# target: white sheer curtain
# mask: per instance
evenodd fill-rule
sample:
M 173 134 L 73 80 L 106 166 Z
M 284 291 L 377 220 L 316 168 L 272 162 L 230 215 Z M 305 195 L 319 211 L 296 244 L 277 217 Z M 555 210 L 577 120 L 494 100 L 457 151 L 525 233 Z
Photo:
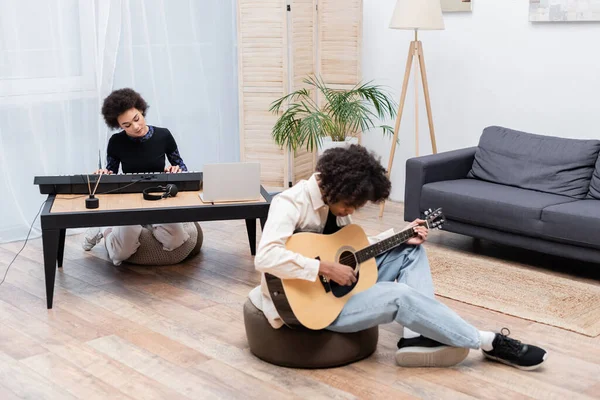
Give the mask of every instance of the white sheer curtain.
M 178 142 L 181 155 L 190 170 L 201 170 L 204 163 L 235 161 L 239 158 L 235 0 L 0 0 L 0 186 L 3 190 L 0 209 L 0 242 L 23 239 L 44 198 L 32 182 L 35 175 L 81 174 L 97 168 L 99 151 L 104 165 L 106 161 L 106 144 L 112 132 L 107 130 L 100 114 L 102 100 L 115 88 L 130 87 L 141 93 L 150 106 L 146 117 L 149 124 L 169 128 Z M 37 229 L 31 236 L 39 236 Z

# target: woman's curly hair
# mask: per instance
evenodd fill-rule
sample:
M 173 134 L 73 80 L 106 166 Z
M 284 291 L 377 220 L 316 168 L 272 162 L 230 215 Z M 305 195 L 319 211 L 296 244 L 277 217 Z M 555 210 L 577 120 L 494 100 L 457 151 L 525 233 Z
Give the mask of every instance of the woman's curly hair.
M 124 88 L 113 91 L 104 101 L 102 108 L 102 114 L 106 123 L 109 128 L 117 129 L 120 128 L 118 117 L 129 109 L 134 108 L 138 109 L 144 117 L 149 106 L 139 93 L 129 88 Z
M 391 188 L 391 183 L 387 176 L 385 170 L 377 159 L 365 148 L 359 145 L 352 145 L 348 148 L 335 148 L 325 151 L 318 161 L 316 168 L 318 175 L 319 184 L 324 193 L 323 200 L 326 204 L 333 204 L 340 201 L 357 208 L 362 206 L 369 201 L 377 203 L 388 198 Z

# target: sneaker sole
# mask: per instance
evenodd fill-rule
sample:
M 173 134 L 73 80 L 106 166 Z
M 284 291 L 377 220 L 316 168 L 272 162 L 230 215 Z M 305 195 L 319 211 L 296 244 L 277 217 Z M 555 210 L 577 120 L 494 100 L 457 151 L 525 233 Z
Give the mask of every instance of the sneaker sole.
M 521 370 L 530 371 L 534 370 L 540 367 L 546 360 L 547 359 L 548 353 L 544 354 L 543 361 L 538 364 L 531 366 L 520 366 L 499 358 L 491 356 L 485 353 L 483 353 L 485 357 L 491 360 L 497 361 L 498 362 Z
M 83 250 L 85 251 L 89 251 L 94 247 L 95 247 L 97 243 L 95 244 L 90 243 L 86 243 L 82 245 Z
M 86 251 L 89 251 L 94 247 L 102 241 L 103 235 L 99 232 L 92 240 L 96 242 L 94 243 L 90 242 L 87 238 L 84 238 L 84 240 L 82 244 L 82 248 Z
M 448 367 L 453 366 L 463 361 L 469 355 L 469 349 L 465 348 L 449 347 L 444 346 L 444 347 L 433 348 L 409 349 L 401 349 L 396 352 L 395 358 L 398 365 L 402 367 Z

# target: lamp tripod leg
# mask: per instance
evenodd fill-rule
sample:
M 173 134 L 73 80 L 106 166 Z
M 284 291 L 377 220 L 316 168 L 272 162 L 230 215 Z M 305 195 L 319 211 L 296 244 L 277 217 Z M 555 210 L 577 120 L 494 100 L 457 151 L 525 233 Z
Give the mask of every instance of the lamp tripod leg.
M 421 74 L 424 93 L 424 97 L 426 106 L 430 136 L 432 146 L 432 150 L 433 154 L 437 154 L 437 148 L 434 128 L 431 108 L 427 77 L 422 44 L 419 40 L 418 45 L 418 57 L 420 68 Z
M 414 51 L 416 43 L 414 41 L 410 44 L 409 48 L 401 94 L 400 101 L 395 123 L 394 134 L 392 142 L 392 146 L 390 152 L 390 157 L 388 163 L 387 174 L 388 178 L 391 177 L 391 173 L 399 131 L 402 115 L 407 93 L 408 86 L 414 55 Z M 379 217 L 382 217 L 385 205 L 385 201 L 383 201 L 380 206 L 380 210 Z
M 420 41 L 415 42 L 414 52 L 415 54 L 414 60 L 415 64 L 414 73 L 414 82 L 415 104 L 415 155 L 418 156 L 419 154 L 419 95 L 418 97 L 419 89 L 418 75 L 419 61 L 419 54 L 418 50 Z

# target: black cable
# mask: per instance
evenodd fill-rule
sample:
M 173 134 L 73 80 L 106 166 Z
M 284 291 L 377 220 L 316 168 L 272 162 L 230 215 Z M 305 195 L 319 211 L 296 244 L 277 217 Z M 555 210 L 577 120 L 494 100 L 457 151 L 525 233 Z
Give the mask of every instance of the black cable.
M 45 200 L 41 205 L 39 210 L 33 220 L 26 238 L 24 243 L 22 247 L 9 264 L 7 268 L 3 277 L 2 281 L 0 281 L 0 285 L 2 285 L 6 278 L 8 271 L 18 256 L 22 251 L 25 247 L 28 241 L 33 226 L 43 207 L 47 200 Z M 145 179 L 140 179 L 127 185 L 105 192 L 97 194 L 108 194 L 128 187 L 132 185 L 140 182 Z M 88 194 L 72 198 L 73 199 L 81 198 L 90 196 Z
M 122 187 L 105 192 L 99 193 L 97 194 L 107 194 L 121 190 L 128 187 L 132 185 L 140 182 L 146 180 L 144 179 L 140 179 L 138 180 L 133 182 L 129 184 Z
M 6 278 L 9 269 L 19 255 L 25 247 L 29 238 L 32 228 L 43 207 L 46 202 L 46 200 L 44 200 L 38 212 L 34 218 L 30 227 L 26 238 L 24 243 L 22 247 L 9 264 L 6 270 L 3 278 L 1 282 L 0 280 L 0 284 L 1 286 L 4 282 Z
M 28 241 L 33 226 L 43 207 L 47 200 L 44 200 L 38 212 L 34 218 L 30 227 L 26 238 L 24 243 L 22 247 L 9 264 L 6 270 L 3 278 L 0 282 L 0 285 L 2 285 L 6 278 L 8 271 L 18 256 L 22 251 L 25 247 Z M 114 192 L 125 188 L 139 182 L 144 179 L 140 179 L 122 187 L 98 194 L 106 194 Z M 89 194 L 71 198 L 75 199 L 89 196 Z
M 28 241 L 33 226 L 43 207 L 47 200 L 45 200 L 41 205 L 39 210 L 31 224 L 28 234 L 22 247 L 9 264 L 6 270 L 3 278 L 0 282 L 0 285 L 2 285 L 6 278 L 8 271 L 18 256 L 22 251 L 25 247 Z M 143 181 L 145 179 L 140 179 L 129 184 L 106 192 L 98 193 L 99 194 L 108 194 L 116 191 L 121 190 L 139 182 Z M 88 194 L 72 198 L 70 200 L 80 198 L 87 197 L 90 195 Z
M 132 182 L 122 187 L 117 188 L 106 192 L 97 193 L 94 195 L 99 194 L 107 194 L 112 193 L 118 191 L 145 180 L 146 179 L 139 179 L 139 180 Z M 90 196 L 87 194 L 85 195 L 79 196 L 68 199 L 71 200 Z
M 0 285 L 2 285 L 6 278 L 8 271 L 18 256 L 22 251 L 25 247 L 28 241 L 33 226 L 43 207 L 47 200 L 44 200 L 38 212 L 34 218 L 30 227 L 26 238 L 24 243 L 22 247 L 9 264 L 6 270 L 3 278 L 0 282 Z M 106 194 L 121 190 L 145 179 L 140 179 L 125 186 L 105 192 L 97 194 Z M 89 196 L 89 194 L 79 196 L 71 199 L 75 199 Z

